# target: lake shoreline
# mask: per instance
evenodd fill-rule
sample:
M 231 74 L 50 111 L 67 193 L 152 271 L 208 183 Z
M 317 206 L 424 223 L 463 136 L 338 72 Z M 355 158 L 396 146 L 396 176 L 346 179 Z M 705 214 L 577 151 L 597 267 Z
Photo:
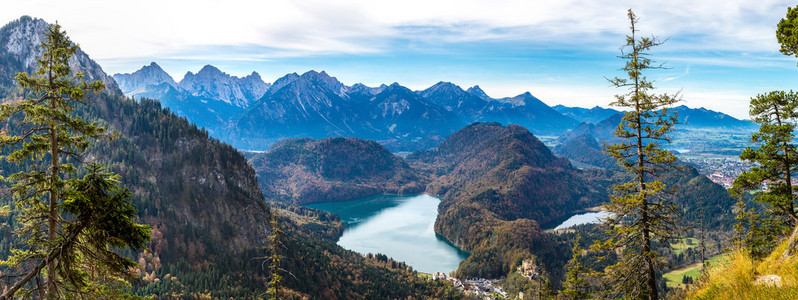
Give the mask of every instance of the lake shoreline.
M 303 206 L 338 214 L 344 226 L 344 230 L 336 243 L 344 248 L 364 255 L 382 253 L 397 261 L 402 261 L 420 272 L 428 273 L 441 272 L 448 273 L 457 269 L 460 263 L 471 255 L 434 231 L 434 225 L 438 215 L 439 198 L 429 194 L 401 195 L 382 194 L 352 200 L 310 203 Z

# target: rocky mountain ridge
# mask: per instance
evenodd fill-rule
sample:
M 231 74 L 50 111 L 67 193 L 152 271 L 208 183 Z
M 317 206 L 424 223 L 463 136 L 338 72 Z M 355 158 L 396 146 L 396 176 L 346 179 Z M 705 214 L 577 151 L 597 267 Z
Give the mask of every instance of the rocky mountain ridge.
M 211 65 L 206 65 L 198 73 L 187 72 L 181 81 L 177 82 L 156 63 L 152 61 L 151 65 L 144 66 L 135 72 L 122 74 L 118 73 L 113 75 L 113 79 L 117 81 L 122 88 L 123 93 L 127 96 L 138 96 L 145 95 L 149 97 L 157 96 L 161 98 L 165 96 L 157 88 L 161 83 L 165 83 L 174 88 L 180 93 L 209 100 L 219 101 L 229 105 L 241 108 L 245 108 L 265 94 L 270 87 L 269 83 L 264 82 L 258 73 L 254 72 L 244 77 L 232 76 Z
M 42 56 L 43 51 L 40 46 L 44 39 L 44 35 L 49 24 L 42 19 L 24 16 L 0 28 L 0 73 L 0 77 L 4 78 L 0 83 L 6 86 L 11 86 L 11 80 L 17 72 L 32 72 L 37 65 L 36 59 Z M 106 84 L 106 90 L 112 93 L 121 94 L 121 90 L 114 79 L 106 74 L 100 65 L 90 59 L 88 55 L 79 48 L 77 53 L 68 60 L 73 73 L 82 72 L 86 81 L 93 81 L 100 80 Z M 0 92 L 0 97 L 4 97 L 6 93 Z

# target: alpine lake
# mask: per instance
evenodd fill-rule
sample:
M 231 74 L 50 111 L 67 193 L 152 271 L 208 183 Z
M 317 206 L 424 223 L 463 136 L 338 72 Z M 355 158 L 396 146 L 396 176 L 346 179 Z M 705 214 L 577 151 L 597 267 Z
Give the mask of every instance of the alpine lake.
M 431 195 L 424 194 L 411 196 L 403 195 L 381 195 L 345 201 L 304 204 L 308 207 L 338 214 L 346 227 L 337 244 L 344 248 L 363 254 L 371 253 L 373 254 L 382 253 L 398 261 L 403 261 L 418 271 L 426 273 L 441 272 L 448 273 L 458 268 L 460 262 L 468 257 L 469 253 L 461 250 L 442 237 L 434 232 L 434 225 L 438 212 L 437 208 L 441 200 Z
M 448 273 L 457 269 L 460 262 L 466 259 L 470 254 L 455 246 L 443 237 L 434 232 L 434 225 L 438 212 L 439 198 L 425 194 L 420 195 L 380 195 L 345 201 L 304 204 L 308 207 L 338 214 L 344 224 L 344 231 L 337 244 L 344 248 L 363 254 L 384 254 L 398 261 L 403 261 L 418 271 L 426 273 L 441 272 Z M 601 219 L 610 216 L 608 212 L 598 211 L 572 214 L 553 228 L 556 230 L 587 223 L 597 223 Z

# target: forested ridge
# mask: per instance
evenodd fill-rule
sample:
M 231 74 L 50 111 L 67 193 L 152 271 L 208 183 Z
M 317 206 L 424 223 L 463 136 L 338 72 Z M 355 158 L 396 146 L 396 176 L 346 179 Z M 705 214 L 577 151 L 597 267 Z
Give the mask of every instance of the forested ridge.
M 506 127 L 496 123 L 474 123 L 455 133 L 436 149 L 412 154 L 408 157 L 409 164 L 433 173 L 436 178 L 428 185 L 427 192 L 443 197 L 435 230 L 472 254 L 458 269 L 458 276 L 494 278 L 504 276 L 520 265 L 523 260 L 532 258 L 532 254 L 546 257 L 541 263 L 556 263 L 557 257 L 556 243 L 540 229 L 540 224 L 552 221 L 574 210 L 598 204 L 600 200 L 596 191 L 592 191 L 574 168 L 564 159 L 553 156 L 548 148 L 522 127 L 511 125 Z
M 249 161 L 257 173 L 261 188 L 266 196 L 274 198 L 281 196 L 289 197 L 292 202 L 299 204 L 329 201 L 337 201 L 355 199 L 378 194 L 415 194 L 423 192 L 427 180 L 423 175 L 408 166 L 406 162 L 393 154 L 375 141 L 341 137 L 318 140 L 304 139 L 287 139 L 277 143 L 266 152 L 252 155 Z
M 471 254 L 452 275 L 461 278 L 497 278 L 513 298 L 523 293 L 545 297 L 638 297 L 655 299 L 661 296 L 720 295 L 725 283 L 718 274 L 698 280 L 702 291 L 667 288 L 662 272 L 705 260 L 732 247 L 735 261 L 745 264 L 746 272 L 782 272 L 781 264 L 794 266 L 798 235 L 792 179 L 797 156 L 793 142 L 798 98 L 793 92 L 774 92 L 752 98 L 752 118 L 763 127 L 752 139 L 759 147 L 747 148 L 740 157 L 758 164 L 735 183 L 736 204 L 727 191 L 678 160 L 660 144 L 642 145 L 652 140 L 668 141 L 666 134 L 677 118 L 654 108 L 678 103 L 677 97 L 646 98 L 635 89 L 625 96 L 661 103 L 612 116 L 595 125 L 585 123 L 563 135 L 554 153 L 525 127 L 495 123 L 473 123 L 453 133 L 435 148 L 415 152 L 402 159 L 375 141 L 348 137 L 286 139 L 275 144 L 266 152 L 244 154 L 161 105 L 157 100 L 125 98 L 113 85 L 101 93 L 90 95 L 86 105 L 78 105 L 70 116 L 106 127 L 114 138 L 94 140 L 83 154 L 87 162 L 101 163 L 120 176 L 120 185 L 130 189 L 139 220 L 151 227 L 148 250 L 121 253 L 138 263 L 126 295 L 165 298 L 265 298 L 280 283 L 278 297 L 321 299 L 460 299 L 466 296 L 447 281 L 432 281 L 406 264 L 379 253 L 362 255 L 334 244 L 344 227 L 338 216 L 298 205 L 314 202 L 350 200 L 378 194 L 432 194 L 442 199 L 434 231 Z M 32 96 L 31 91 L 18 88 L 12 74 L 34 71 L 24 57 L 0 47 L 0 96 L 7 105 Z M 0 258 L 6 259 L 21 240 L 11 232 L 21 224 L 12 198 L 4 197 L 0 203 Z M 563 231 L 545 230 L 570 215 L 602 204 L 613 213 L 602 225 L 583 225 Z M 389 107 L 402 100 L 422 97 L 398 85 L 390 87 L 396 94 L 362 95 L 371 105 Z M 41 25 L 44 21 L 24 17 L 0 29 L 0 46 L 7 40 L 2 36 L 20 26 Z M 29 167 L 2 161 L 0 167 L 3 177 Z M 0 268 L 8 287 L 23 269 L 4 267 Z M 93 61 L 80 69 L 99 79 L 107 77 Z M 627 46 L 636 47 L 634 14 L 628 11 L 633 30 Z M 7 118 L 2 125 L 3 132 L 17 125 L 20 119 Z M 791 296 L 794 277 L 789 272 L 782 276 Z M 626 68 L 649 68 L 633 58 Z M 659 41 L 641 39 L 642 45 L 657 46 Z M 620 96 L 617 104 L 639 106 Z M 620 87 L 629 87 L 631 81 L 614 79 Z M 404 118 L 418 118 L 422 111 L 413 111 Z M 639 125 L 648 122 L 663 127 L 656 129 Z M 412 132 L 416 140 L 430 132 Z M 606 287 L 621 281 L 616 292 Z M 692 284 L 694 277 L 684 277 L 684 284 Z M 636 144 L 622 144 L 637 136 Z M 644 152 L 647 158 L 629 159 Z M 737 279 L 752 284 L 752 278 Z M 385 115 L 371 118 L 382 122 Z M 440 98 L 452 103 L 457 98 Z M 435 134 L 434 143 L 444 138 Z M 382 127 L 394 129 L 388 121 Z M 790 12 L 798 20 L 798 10 Z
M 271 230 L 269 222 L 272 213 L 282 209 L 271 209 L 259 189 L 254 171 L 240 153 L 230 146 L 210 137 L 208 133 L 162 107 L 157 101 L 146 99 L 129 100 L 112 90 L 95 95 L 89 99 L 88 104 L 76 106 L 73 115 L 107 127 L 110 133 L 119 135 L 112 141 L 94 141 L 85 154 L 86 160 L 106 163 L 111 171 L 121 175 L 121 183 L 132 191 L 132 200 L 141 220 L 152 227 L 149 249 L 139 253 L 125 253 L 139 264 L 130 292 L 137 295 L 156 295 L 162 298 L 264 298 L 269 273 L 263 265 L 270 252 L 267 243 Z M 288 229 L 289 235 L 284 252 L 286 273 L 305 276 L 286 276 L 285 287 L 290 295 L 329 298 L 404 298 L 412 294 L 416 298 L 442 298 L 448 286 L 422 279 L 402 265 L 383 257 L 368 260 L 350 251 L 344 250 L 320 234 L 301 226 L 293 225 L 293 220 L 281 219 L 280 226 Z M 0 256 L 8 257 L 10 246 L 17 242 L 10 230 L 17 226 L 16 214 L 13 210 L 2 219 L 7 226 L 0 227 Z M 21 62 L 24 58 L 3 52 L 3 57 L 13 62 L 4 66 L 4 75 L 27 71 Z M 7 101 L 21 98 L 27 94 L 12 85 L 3 85 Z M 44 22 L 37 19 L 23 18 L 0 30 L 4 32 L 32 22 Z M 23 167 L 3 162 L 3 174 L 13 173 Z M 3 198 L 3 205 L 10 204 L 11 199 Z M 11 274 L 12 270 L 5 269 L 2 274 Z M 11 83 L 15 81 L 6 79 L 0 82 Z M 458 295 L 456 291 L 449 291 L 449 295 Z M 318 214 L 307 214 L 310 219 Z M 324 224 L 329 218 L 316 223 Z

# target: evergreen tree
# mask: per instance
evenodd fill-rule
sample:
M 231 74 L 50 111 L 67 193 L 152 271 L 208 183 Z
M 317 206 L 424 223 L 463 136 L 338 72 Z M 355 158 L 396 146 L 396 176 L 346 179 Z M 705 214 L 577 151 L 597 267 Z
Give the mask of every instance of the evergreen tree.
M 99 268 L 114 274 L 126 273 L 129 262 L 110 251 L 123 248 L 142 249 L 144 241 L 149 240 L 148 229 L 132 221 L 131 204 L 124 205 L 126 193 L 120 193 L 111 187 L 113 176 L 100 175 L 107 184 L 88 179 L 66 178 L 78 170 L 73 164 L 82 160 L 82 153 L 93 139 L 106 136 L 105 129 L 96 124 L 72 116 L 72 110 L 77 104 L 87 105 L 87 96 L 101 91 L 105 86 L 101 81 L 84 82 L 82 73 L 72 74 L 67 60 L 78 50 L 58 24 L 49 27 L 42 43 L 43 55 L 37 60 L 38 68 L 34 74 L 19 73 L 16 77 L 19 87 L 29 96 L 19 101 L 9 101 L 0 105 L 0 116 L 6 123 L 0 135 L 0 145 L 9 153 L 1 157 L 13 163 L 26 164 L 27 170 L 12 175 L 5 179 L 13 185 L 10 190 L 15 198 L 14 208 L 18 213 L 18 227 L 15 231 L 22 241 L 23 247 L 12 251 L 12 256 L 2 263 L 15 267 L 35 266 L 12 287 L 0 299 L 11 297 L 46 267 L 44 287 L 37 284 L 26 289 L 26 294 L 57 298 L 66 293 L 79 292 L 87 286 L 87 268 Z M 108 191 L 109 201 L 96 193 L 97 189 Z M 125 206 L 109 208 L 103 202 L 108 201 Z M 79 210 L 67 203 L 84 203 Z M 17 133 L 10 133 L 10 128 Z
M 578 242 L 581 237 L 578 233 L 573 242 L 572 255 L 572 259 L 567 263 L 566 279 L 563 285 L 564 290 L 560 293 L 568 299 L 590 299 L 590 294 L 588 291 L 589 286 L 586 279 L 583 277 L 587 275 L 588 270 L 580 261 L 582 254 L 582 250 Z
M 282 286 L 282 277 L 280 274 L 282 270 L 281 266 L 282 256 L 280 252 L 283 247 L 282 242 L 282 238 L 283 232 L 279 225 L 276 212 L 272 211 L 272 217 L 270 221 L 272 230 L 271 241 L 271 246 L 272 254 L 270 258 L 270 268 L 271 274 L 268 286 L 269 299 L 282 299 L 281 284 Z
M 747 147 L 740 155 L 740 159 L 756 164 L 750 170 L 743 173 L 736 178 L 733 184 L 732 192 L 740 199 L 745 192 L 754 191 L 755 200 L 766 204 L 770 215 L 775 217 L 781 221 L 781 227 L 795 226 L 798 222 L 798 216 L 795 211 L 795 188 L 792 183 L 793 174 L 798 168 L 798 152 L 793 141 L 795 137 L 794 132 L 796 125 L 795 121 L 798 116 L 798 94 L 792 92 L 774 91 L 767 94 L 757 96 L 751 99 L 749 113 L 754 121 L 760 125 L 760 130 L 751 136 L 752 143 L 760 145 L 756 147 Z M 795 227 L 784 255 L 790 255 L 795 252 L 796 235 L 798 235 L 798 227 Z M 751 220 L 751 225 L 756 225 L 758 220 Z M 767 240 L 773 240 L 774 236 L 768 236 Z M 762 188 L 764 183 L 767 188 Z M 757 249 L 757 244 L 752 246 Z
M 617 263 L 606 268 L 605 272 L 614 290 L 628 298 L 640 298 L 657 299 L 657 269 L 660 262 L 659 254 L 652 247 L 652 241 L 668 241 L 677 233 L 674 219 L 679 212 L 665 193 L 666 186 L 659 178 L 661 174 L 678 169 L 675 156 L 670 152 L 661 148 L 660 143 L 669 141 L 667 134 L 676 122 L 676 112 L 669 112 L 667 108 L 680 100 L 678 94 L 652 94 L 653 84 L 642 74 L 645 70 L 663 68 L 654 65 L 647 51 L 662 43 L 653 37 L 638 37 L 636 26 L 638 19 L 630 9 L 628 15 L 631 25 L 631 35 L 627 36 L 624 53 L 619 57 L 627 60 L 623 69 L 627 74 L 627 78 L 615 78 L 610 80 L 615 87 L 626 88 L 630 91 L 616 96 L 616 100 L 610 104 L 629 109 L 614 133 L 625 142 L 605 146 L 605 151 L 616 159 L 632 176 L 633 180 L 614 186 L 609 203 L 604 205 L 611 214 L 604 223 L 612 237 L 607 241 L 597 244 L 598 248 L 618 250 L 623 252 Z
M 781 45 L 780 52 L 786 55 L 793 55 L 798 56 L 798 5 L 794 8 L 788 7 L 787 13 L 785 18 L 781 19 L 777 26 L 777 39 L 780 45 Z

